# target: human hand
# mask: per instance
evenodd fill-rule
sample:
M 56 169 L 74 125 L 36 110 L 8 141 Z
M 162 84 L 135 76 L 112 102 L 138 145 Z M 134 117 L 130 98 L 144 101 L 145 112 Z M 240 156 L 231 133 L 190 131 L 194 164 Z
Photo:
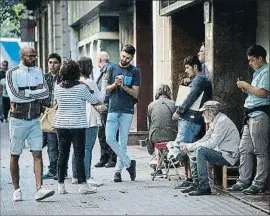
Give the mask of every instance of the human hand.
M 117 76 L 115 78 L 115 84 L 118 85 L 122 86 L 123 84 L 123 76 L 121 75 Z
M 25 96 L 25 90 L 19 90 L 19 95 L 21 96 Z
M 192 80 L 189 78 L 184 78 L 183 80 L 183 84 L 185 85 L 189 85 L 187 84 Z
M 181 147 L 180 151 L 183 153 L 187 153 L 188 151 L 187 145 L 186 144 L 182 144 L 184 145 L 181 145 Z
M 251 85 L 244 81 L 237 81 L 237 83 L 236 83 L 239 89 L 240 87 L 241 90 L 245 90 L 246 91 L 249 87 Z
M 180 116 L 175 112 L 172 117 L 172 120 L 178 120 Z

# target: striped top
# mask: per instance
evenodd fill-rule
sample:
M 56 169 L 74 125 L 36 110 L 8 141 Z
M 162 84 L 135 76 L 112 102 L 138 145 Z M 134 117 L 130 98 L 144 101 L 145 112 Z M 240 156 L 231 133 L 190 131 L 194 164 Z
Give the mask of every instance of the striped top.
M 57 101 L 58 105 L 58 109 L 55 117 L 52 124 L 53 128 L 67 128 L 71 129 L 80 128 L 87 128 L 88 124 L 86 118 L 86 101 L 92 104 L 98 103 L 98 100 L 94 94 L 90 93 L 90 89 L 87 85 L 83 84 L 79 84 L 74 86 L 70 88 L 64 88 L 59 85 L 55 85 L 55 91 L 54 96 Z

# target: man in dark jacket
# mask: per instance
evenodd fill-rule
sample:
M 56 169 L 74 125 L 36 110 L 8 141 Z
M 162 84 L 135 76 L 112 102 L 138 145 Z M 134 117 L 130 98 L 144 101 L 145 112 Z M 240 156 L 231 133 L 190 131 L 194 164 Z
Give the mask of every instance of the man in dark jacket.
M 56 84 L 60 83 L 60 79 L 59 72 L 61 65 L 62 60 L 60 56 L 56 53 L 51 53 L 48 58 L 48 64 L 49 72 L 45 74 L 45 79 L 47 84 L 49 88 L 49 97 L 46 99 L 42 101 L 42 104 L 43 108 L 48 107 L 48 108 L 52 108 L 55 104 L 54 103 L 54 88 Z M 57 179 L 57 167 L 59 151 L 58 150 L 58 142 L 57 135 L 56 133 L 46 132 L 47 133 L 43 133 L 44 139 L 47 143 L 47 150 L 49 158 L 49 162 L 48 171 L 47 173 L 43 175 L 43 179 Z
M 181 145 L 181 143 L 193 143 L 198 139 L 198 135 L 202 128 L 204 121 L 199 110 L 194 110 L 190 108 L 194 103 L 200 96 L 203 93 L 202 99 L 200 105 L 200 107 L 207 101 L 211 99 L 212 95 L 212 90 L 210 81 L 208 79 L 202 72 L 201 62 L 199 60 L 197 56 L 187 56 L 184 60 L 185 71 L 188 75 L 192 82 L 189 84 L 190 92 L 186 98 L 181 106 L 179 106 L 173 116 L 173 120 L 179 119 L 178 124 L 178 134 L 176 140 L 177 143 Z M 187 156 L 183 156 L 185 157 L 179 158 L 187 169 L 188 166 L 189 168 L 189 164 Z M 191 175 L 189 170 L 187 177 L 187 181 L 191 181 Z M 179 184 L 175 187 L 178 188 Z
M 151 102 L 148 107 L 148 112 L 147 117 L 148 123 L 149 137 L 149 141 L 148 150 L 150 154 L 153 154 L 154 150 L 153 144 L 155 143 L 166 142 L 170 141 L 175 140 L 177 133 L 177 121 L 172 120 L 172 116 L 176 109 L 175 102 L 171 98 L 171 91 L 169 85 L 161 85 L 157 90 L 155 97 L 155 101 Z M 162 174 L 160 160 L 160 156 L 156 151 L 157 161 L 157 166 L 156 170 L 157 174 Z

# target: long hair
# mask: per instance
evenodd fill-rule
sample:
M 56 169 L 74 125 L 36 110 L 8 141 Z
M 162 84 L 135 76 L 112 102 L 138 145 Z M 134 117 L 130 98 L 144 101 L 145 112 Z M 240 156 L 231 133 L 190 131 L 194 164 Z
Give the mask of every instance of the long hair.
M 78 61 L 80 68 L 80 72 L 83 77 L 87 78 L 91 77 L 93 80 L 93 66 L 92 59 L 88 57 L 81 57 Z
M 170 87 L 166 84 L 162 84 L 157 90 L 155 96 L 155 100 L 159 99 L 160 96 L 163 96 L 169 99 L 171 99 L 171 91 Z

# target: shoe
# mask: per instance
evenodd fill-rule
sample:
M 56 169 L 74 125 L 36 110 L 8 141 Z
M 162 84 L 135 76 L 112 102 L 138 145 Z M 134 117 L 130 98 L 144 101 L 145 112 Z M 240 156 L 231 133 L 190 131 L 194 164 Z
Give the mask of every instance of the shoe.
M 173 189 L 183 189 L 191 186 L 193 183 L 191 179 L 186 179 L 188 180 L 183 181 L 178 184 L 173 185 Z
M 129 173 L 130 175 L 131 181 L 134 181 L 136 177 L 136 161 L 135 160 L 131 160 L 130 167 L 126 169 Z
M 253 195 L 264 192 L 264 189 L 258 186 L 253 184 L 254 185 L 252 185 L 246 189 L 242 190 L 243 193 L 247 195 Z
M 95 168 L 100 168 L 105 166 L 105 163 L 101 162 L 99 162 L 93 166 L 97 167 Z
M 78 184 L 78 179 L 73 177 L 72 178 L 72 184 Z
M 112 161 L 109 161 L 109 162 L 105 164 L 105 168 L 110 168 L 115 167 L 116 163 Z
M 211 188 L 203 188 L 205 189 L 198 188 L 197 190 L 189 192 L 188 195 L 193 196 L 198 196 L 207 195 L 211 195 L 212 191 L 211 193 Z
M 250 186 L 239 181 L 237 181 L 236 184 L 235 184 L 230 188 L 226 189 L 229 191 L 234 192 L 241 191 L 249 187 Z
M 65 184 L 63 182 L 62 184 L 58 183 L 58 194 L 66 194 L 67 192 L 65 188 Z
M 19 188 L 17 189 L 13 192 L 13 201 L 16 201 L 14 202 L 18 201 L 22 201 L 22 196 L 21 189 Z
M 122 173 L 116 172 L 114 176 L 114 181 L 115 183 L 120 182 L 122 182 L 121 174 Z
M 79 190 L 79 193 L 82 194 L 90 194 L 97 193 L 97 188 L 89 185 L 88 183 L 84 183 L 84 185 L 83 183 Z
M 46 189 L 44 187 L 40 187 L 36 193 L 35 198 L 36 201 L 40 201 L 49 197 L 53 196 L 55 193 L 55 191 Z
M 180 190 L 182 193 L 188 193 L 194 191 L 198 190 L 196 189 L 198 188 L 194 185 L 190 185 L 189 187 L 184 188 Z
M 155 176 L 154 175 L 158 176 L 162 176 L 163 174 L 162 170 L 161 169 L 157 169 L 159 170 L 153 172 L 152 174 L 151 172 L 151 176 Z
M 54 177 L 55 175 L 49 172 L 47 174 L 43 174 L 42 178 L 43 180 L 50 179 L 54 179 Z
M 91 186 L 95 187 L 99 187 L 105 184 L 102 182 L 97 182 L 90 178 L 90 179 L 87 180 L 87 183 Z

